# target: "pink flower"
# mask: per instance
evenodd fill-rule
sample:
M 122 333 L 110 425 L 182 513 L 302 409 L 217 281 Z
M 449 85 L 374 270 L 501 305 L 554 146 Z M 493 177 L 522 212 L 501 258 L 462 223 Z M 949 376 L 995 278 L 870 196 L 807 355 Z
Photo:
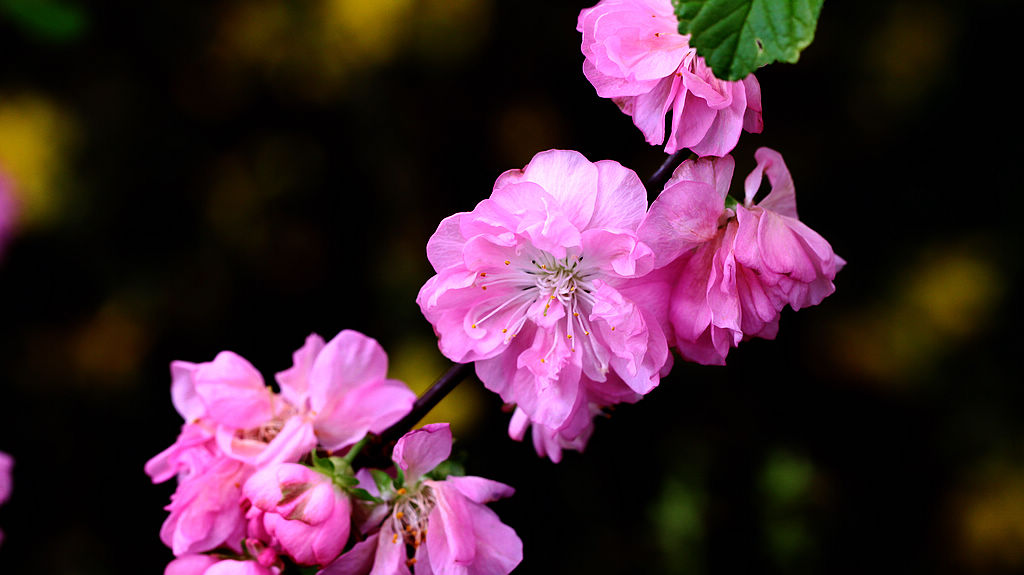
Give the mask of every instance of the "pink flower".
M 687 161 L 679 166 L 650 210 L 638 232 L 640 237 L 654 249 L 658 266 L 679 277 L 673 292 L 670 313 L 677 348 L 686 359 L 706 364 L 724 364 L 729 349 L 748 337 L 775 338 L 780 312 L 787 304 L 795 310 L 819 303 L 835 290 L 833 279 L 845 262 L 834 254 L 828 242 L 797 219 L 794 185 L 780 154 L 765 147 L 756 151 L 757 166 L 745 180 L 745 202 L 728 208 L 726 201 L 735 163 L 731 157 Z M 772 191 L 758 204 L 753 203 L 765 173 L 768 177 Z
M 612 161 L 590 162 L 577 152 L 553 150 L 537 154 L 524 169 L 507 171 L 497 179 L 491 197 L 479 203 L 473 211 L 446 217 L 428 242 L 427 255 L 437 274 L 422 287 L 416 300 L 438 334 L 441 352 L 455 362 L 476 362 L 476 373 L 487 387 L 518 407 L 533 421 L 555 431 L 568 424 L 574 408 L 596 387 L 614 388 L 631 395 L 647 393 L 659 383 L 661 371 L 670 361 L 666 339 L 654 311 L 659 303 L 642 278 L 654 265 L 651 250 L 637 238 L 636 230 L 646 210 L 646 191 L 635 173 Z
M 336 558 L 348 542 L 351 518 L 351 504 L 347 495 L 328 477 L 306 466 L 290 463 L 279 463 L 259 470 L 244 484 L 243 493 L 253 506 L 248 514 L 250 518 L 260 518 L 267 535 L 271 538 L 272 544 L 300 565 L 324 565 Z
M 678 34 L 678 22 L 669 0 L 603 0 L 593 7 L 580 12 L 577 29 L 583 35 L 581 48 L 585 58 L 583 71 L 601 97 L 612 98 L 623 112 L 631 116 L 650 144 L 659 145 L 665 142 L 665 120 L 667 112 L 672 111 L 671 130 L 665 147 L 668 154 L 687 147 L 700 156 L 723 156 L 734 148 L 743 129 L 757 134 L 762 130 L 760 86 L 753 74 L 739 82 L 725 82 L 714 77 L 704 61 L 688 43 L 689 37 Z
M 375 575 L 410 574 L 409 567 L 413 566 L 415 572 L 442 575 L 500 575 L 510 573 L 522 560 L 522 543 L 513 530 L 502 522 L 484 503 L 509 496 L 515 491 L 507 485 L 479 477 L 449 477 L 441 482 L 423 477 L 450 455 L 452 436 L 448 424 L 432 424 L 406 434 L 398 441 L 393 451 L 393 460 L 404 472 L 405 486 L 393 494 L 391 514 L 385 519 L 376 537 L 376 549 L 371 573 Z M 365 572 L 367 549 L 363 548 L 357 558 L 343 556 L 346 568 L 336 565 L 328 566 L 323 572 L 338 575 Z M 415 556 L 408 558 L 410 548 Z
M 329 451 L 341 450 L 355 443 L 369 432 L 379 433 L 397 421 L 411 409 L 416 396 L 401 381 L 386 379 L 387 356 L 376 341 L 355 331 L 344 330 L 327 344 L 316 334 L 309 336 L 304 346 L 294 354 L 294 367 L 276 375 L 281 393 L 275 393 L 266 386 L 260 373 L 245 359 L 229 351 L 219 353 L 212 362 L 196 364 L 178 361 L 172 364 L 172 400 L 186 421 L 202 421 L 213 428 L 217 445 L 228 456 L 258 467 L 277 462 L 296 461 L 319 444 Z M 177 455 L 173 448 L 155 458 L 174 460 Z M 163 461 L 150 461 L 155 473 L 166 465 Z

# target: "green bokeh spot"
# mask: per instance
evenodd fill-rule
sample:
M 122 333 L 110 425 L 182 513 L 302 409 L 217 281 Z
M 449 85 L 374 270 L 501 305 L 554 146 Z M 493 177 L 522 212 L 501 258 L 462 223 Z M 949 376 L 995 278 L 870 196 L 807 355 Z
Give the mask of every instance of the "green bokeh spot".
M 28 34 L 40 40 L 56 43 L 64 43 L 79 39 L 87 31 L 89 22 L 87 14 L 80 6 L 57 0 L 0 0 L 0 17 L 13 22 Z

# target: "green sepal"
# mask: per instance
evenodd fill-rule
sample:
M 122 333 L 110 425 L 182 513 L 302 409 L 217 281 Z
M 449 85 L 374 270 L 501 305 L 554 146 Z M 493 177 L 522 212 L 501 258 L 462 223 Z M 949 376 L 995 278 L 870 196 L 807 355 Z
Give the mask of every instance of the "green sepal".
M 730 195 L 726 195 L 725 200 L 725 209 L 731 209 L 735 210 L 738 205 L 739 205 L 739 201 Z
M 800 54 L 813 40 L 823 0 L 672 0 L 679 23 L 679 34 L 690 34 L 690 44 L 707 63 L 717 78 L 729 81 L 741 80 L 761 66 L 777 61 L 796 63 Z
M 376 469 L 368 469 L 380 493 L 384 494 L 385 492 L 394 491 L 394 481 L 392 477 L 382 470 Z
M 311 460 L 311 467 L 315 470 L 332 477 L 335 473 L 335 466 L 332 458 L 319 457 L 315 449 L 310 452 Z
M 404 486 L 405 482 L 405 478 L 404 473 L 400 466 L 395 465 L 396 472 L 396 476 L 393 482 L 395 488 L 398 489 Z
M 351 475 L 343 474 L 338 474 L 334 476 L 334 481 L 339 485 L 344 488 L 348 489 L 353 488 L 359 484 L 359 480 L 355 477 Z

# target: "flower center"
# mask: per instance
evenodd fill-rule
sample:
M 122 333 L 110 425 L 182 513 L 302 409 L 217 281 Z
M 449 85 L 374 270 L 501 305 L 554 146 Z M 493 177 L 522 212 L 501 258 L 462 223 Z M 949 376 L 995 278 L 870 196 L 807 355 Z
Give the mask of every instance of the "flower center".
M 430 487 L 426 485 L 414 493 L 400 494 L 396 500 L 392 514 L 389 520 L 395 534 L 391 543 L 398 543 L 400 536 L 407 545 L 417 548 L 422 544 L 426 537 L 429 514 L 436 504 L 436 499 Z
M 584 266 L 584 257 L 580 255 L 568 255 L 563 258 L 557 258 L 546 252 L 540 251 L 528 261 L 524 258 L 515 264 L 509 260 L 504 260 L 502 267 L 479 273 L 476 285 L 483 290 L 496 287 L 514 288 L 510 291 L 506 289 L 485 303 L 470 325 L 471 329 L 477 329 L 496 317 L 505 321 L 501 330 L 507 344 L 518 334 L 532 313 L 539 313 L 540 317 L 533 317 L 535 321 L 547 316 L 553 305 L 560 304 L 565 313 L 564 337 L 568 342 L 572 351 L 576 351 L 575 340 L 579 335 L 589 336 L 591 332 L 587 318 L 595 300 L 591 294 L 593 287 L 590 280 L 595 272 Z M 540 300 L 544 302 L 543 308 L 531 312 L 530 308 Z

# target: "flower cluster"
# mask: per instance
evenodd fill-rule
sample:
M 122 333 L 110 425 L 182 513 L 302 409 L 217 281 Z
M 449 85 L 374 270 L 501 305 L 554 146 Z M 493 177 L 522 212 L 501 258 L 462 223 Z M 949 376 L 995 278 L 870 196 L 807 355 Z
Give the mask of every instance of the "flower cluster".
M 387 514 L 399 516 L 414 492 L 423 522 L 441 513 L 432 513 L 436 505 L 448 505 L 453 484 L 490 485 L 485 479 L 453 478 L 441 483 L 424 480 L 422 476 L 447 458 L 447 452 L 435 442 L 417 440 L 425 431 L 411 432 L 396 445 L 396 463 L 415 462 L 415 468 L 403 467 L 406 474 L 373 470 L 378 476 L 392 478 L 390 492 L 370 482 L 368 490 L 357 477 L 374 477 L 368 469 L 353 471 L 352 462 L 370 433 L 379 434 L 408 414 L 416 397 L 402 382 L 386 379 L 387 357 L 377 342 L 355 331 L 343 331 L 328 342 L 313 334 L 294 355 L 294 366 L 276 375 L 279 392 L 267 387 L 257 369 L 235 353 L 223 352 L 206 363 L 172 362 L 172 402 L 186 421 L 176 442 L 146 463 L 146 471 L 155 483 L 177 477 L 177 483 L 160 536 L 177 558 L 166 569 L 167 574 L 278 574 L 287 563 L 325 568 L 332 573 L 368 573 L 375 563 L 371 558 L 354 568 L 350 564 L 393 525 L 383 520 Z M 486 544 L 495 533 L 518 541 L 511 529 L 499 523 L 481 503 L 511 493 L 511 488 L 494 488 L 471 505 L 460 500 L 457 505 L 467 516 L 447 514 L 437 525 L 436 538 L 449 535 L 457 545 Z M 430 554 L 435 571 L 443 572 L 446 565 L 472 565 L 493 560 L 485 549 L 476 555 L 446 555 L 443 544 Z M 468 521 L 482 514 L 499 526 L 477 535 Z M 403 572 L 379 566 L 377 573 Z M 425 442 L 430 450 L 424 455 L 419 448 Z M 502 566 L 512 558 L 501 556 Z M 393 560 L 390 554 L 377 562 Z
M 0 504 L 4 503 L 9 499 L 12 489 L 12 477 L 13 459 L 6 453 L 0 451 Z M 0 530 L 0 544 L 3 540 L 3 532 Z
M 512 438 L 522 439 L 530 426 L 536 451 L 558 462 L 564 449 L 582 450 L 592 432 L 594 416 L 615 403 L 634 402 L 653 389 L 672 366 L 671 342 L 688 361 L 723 363 L 729 347 L 748 337 L 774 338 L 781 310 L 787 305 L 797 309 L 818 303 L 834 289 L 832 281 L 842 263 L 825 240 L 796 219 L 793 183 L 779 154 L 764 147 L 757 152 L 758 166 L 746 181 L 746 198 L 742 205 L 728 197 L 733 158 L 690 160 L 679 166 L 659 198 L 647 210 L 646 191 L 635 173 L 612 160 L 592 163 L 577 152 L 555 150 L 539 153 L 525 168 L 500 175 L 491 196 L 473 210 L 444 219 L 427 244 L 427 255 L 437 273 L 421 288 L 417 301 L 438 335 L 441 352 L 456 362 L 475 362 L 477 375 L 486 387 L 517 406 L 509 427 Z M 764 172 L 774 188 L 760 204 L 752 204 Z
M 724 156 L 735 147 L 743 130 L 758 134 L 762 129 L 760 86 L 753 74 L 738 82 L 721 81 L 715 77 L 704 61 L 689 44 L 689 37 L 678 34 L 678 22 L 670 0 L 603 0 L 593 7 L 582 11 L 579 17 L 577 30 L 582 33 L 583 72 L 601 97 L 610 98 L 630 117 L 651 145 L 665 144 L 667 154 L 687 147 L 698 156 Z M 665 133 L 666 115 L 672 111 L 671 128 L 666 142 Z

